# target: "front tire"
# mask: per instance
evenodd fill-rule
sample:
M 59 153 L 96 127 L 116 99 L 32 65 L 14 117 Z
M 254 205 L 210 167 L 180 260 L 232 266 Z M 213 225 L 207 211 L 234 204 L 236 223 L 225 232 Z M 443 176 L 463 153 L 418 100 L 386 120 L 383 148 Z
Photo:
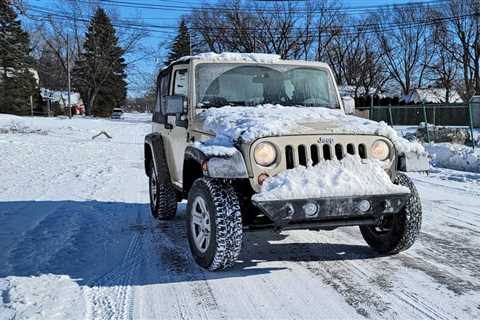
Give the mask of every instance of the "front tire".
M 359 226 L 364 239 L 368 244 L 372 248 L 376 251 L 383 254 L 395 254 L 408 249 L 413 245 L 420 232 L 422 217 L 422 209 L 420 199 L 417 191 L 411 179 L 406 175 L 398 172 L 392 181 L 396 184 L 408 187 L 410 190 L 410 196 L 406 204 L 402 210 L 393 216 L 382 219 L 381 224 L 373 226 Z
M 194 259 L 199 265 L 211 271 L 223 270 L 233 265 L 240 254 L 243 234 L 241 213 L 238 198 L 234 189 L 231 185 L 223 181 L 209 178 L 201 178 L 195 181 L 189 193 L 188 199 L 186 227 L 189 245 Z
M 158 173 L 152 160 L 150 163 L 149 188 L 151 213 L 156 219 L 167 220 L 173 219 L 176 215 L 177 203 L 177 198 L 176 191 L 171 182 L 169 175 L 165 176 L 165 172 Z

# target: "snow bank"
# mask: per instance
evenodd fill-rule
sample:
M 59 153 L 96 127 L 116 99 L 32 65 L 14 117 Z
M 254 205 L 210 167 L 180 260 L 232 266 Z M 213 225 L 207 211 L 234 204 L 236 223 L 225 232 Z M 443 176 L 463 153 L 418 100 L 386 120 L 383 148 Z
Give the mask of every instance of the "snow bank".
M 21 117 L 12 115 L 4 114 L 0 114 L 0 133 L 30 133 L 47 134 L 48 130 L 45 128 L 39 127 L 32 124 L 31 118 L 27 117 Z
M 432 158 L 432 162 L 433 166 L 438 167 L 457 170 L 475 172 L 480 173 L 480 149 L 476 148 L 474 151 L 472 147 L 457 144 L 445 143 L 440 143 L 436 144 L 425 144 L 424 146 Z
M 5 302 L 4 319 L 84 319 L 86 308 L 84 301 L 79 297 L 83 297 L 82 291 L 79 285 L 72 279 L 65 275 L 44 274 L 37 277 L 7 277 L 7 288 L 1 293 L 7 298 Z M 2 307 L 0 303 L 0 311 Z
M 410 142 L 397 134 L 395 130 L 383 122 L 377 122 L 353 116 L 346 115 L 339 109 L 269 105 L 260 105 L 255 107 L 232 107 L 228 106 L 208 109 L 201 114 L 206 129 L 216 133 L 216 137 L 207 143 L 225 146 L 232 146 L 234 141 L 240 138 L 244 141 L 249 142 L 262 137 L 303 133 L 303 134 L 324 132 L 328 133 L 373 134 L 386 136 L 394 143 L 399 153 L 406 153 L 411 152 L 423 154 L 425 151 L 421 144 L 414 142 Z M 322 129 L 316 128 L 322 124 Z
M 26 116 L 22 117 L 8 114 L 0 114 L 0 134 L 13 133 L 28 134 L 32 133 L 46 135 L 50 133 L 57 135 L 70 135 L 91 137 L 94 134 L 99 133 L 99 128 L 108 131 L 110 127 L 120 127 L 131 124 L 137 124 L 141 122 L 150 123 L 152 115 L 151 113 L 142 113 L 134 114 L 125 112 L 123 121 L 113 120 L 106 118 L 80 117 L 74 117 L 70 119 L 67 117 L 34 117 Z
M 392 183 L 389 177 L 381 167 L 380 163 L 375 160 L 362 160 L 357 156 L 350 156 L 350 155 L 341 160 L 324 161 L 312 167 L 299 167 L 285 171 L 276 176 L 268 178 L 262 186 L 261 192 L 253 196 L 251 200 L 260 201 L 266 201 L 290 199 L 315 198 L 349 196 L 357 196 L 387 194 L 398 193 L 409 193 L 409 189 L 403 186 L 396 185 Z

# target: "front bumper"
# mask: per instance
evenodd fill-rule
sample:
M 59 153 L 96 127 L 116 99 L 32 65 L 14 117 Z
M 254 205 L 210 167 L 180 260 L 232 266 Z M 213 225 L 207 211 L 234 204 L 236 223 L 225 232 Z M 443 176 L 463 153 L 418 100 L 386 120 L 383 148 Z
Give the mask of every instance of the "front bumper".
M 409 196 L 408 192 L 403 194 L 374 195 L 347 197 L 333 197 L 314 199 L 298 199 L 288 200 L 258 201 L 252 200 L 255 205 L 274 223 L 276 227 L 281 228 L 291 223 L 309 223 L 317 221 L 339 220 L 355 220 L 361 218 L 378 218 L 385 215 L 398 213 L 405 205 Z M 368 210 L 365 210 L 365 203 L 361 201 L 368 201 L 369 205 Z M 311 209 L 316 208 L 315 212 Z

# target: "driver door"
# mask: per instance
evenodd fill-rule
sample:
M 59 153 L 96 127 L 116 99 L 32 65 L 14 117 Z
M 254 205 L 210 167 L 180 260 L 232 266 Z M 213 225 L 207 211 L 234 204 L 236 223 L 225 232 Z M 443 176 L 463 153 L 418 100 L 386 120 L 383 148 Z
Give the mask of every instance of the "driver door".
M 183 178 L 182 174 L 185 149 L 187 145 L 187 114 L 188 106 L 186 106 L 183 113 L 179 118 L 175 116 L 168 116 L 166 120 L 164 135 L 164 140 L 167 156 L 167 162 L 170 169 L 171 179 L 173 183 L 179 187 L 181 187 Z M 186 97 L 188 102 L 189 79 L 188 66 L 185 65 L 173 66 L 171 77 L 169 95 L 182 95 Z

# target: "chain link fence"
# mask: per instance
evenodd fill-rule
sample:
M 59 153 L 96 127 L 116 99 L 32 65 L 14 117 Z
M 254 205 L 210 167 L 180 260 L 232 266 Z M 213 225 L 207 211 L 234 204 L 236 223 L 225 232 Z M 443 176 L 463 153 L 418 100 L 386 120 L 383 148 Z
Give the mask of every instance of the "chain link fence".
M 468 136 L 467 143 L 475 147 L 474 128 L 480 128 L 480 97 L 474 97 L 469 103 L 463 104 L 427 104 L 411 105 L 393 106 L 389 105 L 377 106 L 372 105 L 368 108 L 363 108 L 363 112 L 367 111 L 369 119 L 377 121 L 383 121 L 392 126 L 415 126 L 420 128 L 424 127 L 425 133 L 425 139 L 428 143 L 436 141 L 436 136 L 438 132 L 437 128 L 441 127 L 445 128 L 447 127 L 464 130 Z

